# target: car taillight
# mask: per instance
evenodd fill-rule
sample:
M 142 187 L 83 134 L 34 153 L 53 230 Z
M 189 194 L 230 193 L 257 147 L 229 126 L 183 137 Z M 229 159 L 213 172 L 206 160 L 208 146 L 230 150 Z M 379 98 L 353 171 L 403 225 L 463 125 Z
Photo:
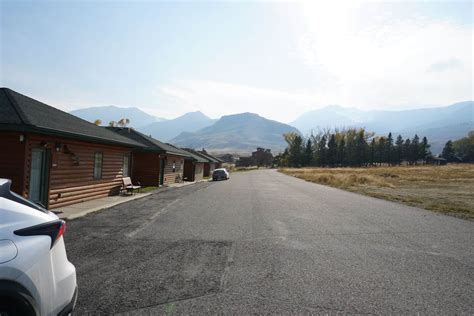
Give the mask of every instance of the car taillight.
M 40 224 L 25 228 L 14 231 L 15 234 L 21 236 L 29 236 L 46 235 L 51 238 L 51 249 L 59 238 L 64 234 L 66 226 L 66 222 L 62 220 L 56 220 L 54 221 Z

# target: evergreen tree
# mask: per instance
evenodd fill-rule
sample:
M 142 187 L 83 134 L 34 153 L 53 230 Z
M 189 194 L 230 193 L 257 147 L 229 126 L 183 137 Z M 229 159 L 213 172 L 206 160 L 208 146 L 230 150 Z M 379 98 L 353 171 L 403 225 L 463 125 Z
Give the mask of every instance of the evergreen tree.
M 331 134 L 328 144 L 327 155 L 327 162 L 330 166 L 334 167 L 335 166 L 337 162 L 337 158 L 338 146 L 336 142 L 336 138 L 335 134 Z
M 311 136 L 306 140 L 297 133 L 290 133 L 283 135 L 288 145 L 284 152 L 278 157 L 280 165 L 294 167 L 314 165 L 323 167 L 380 165 L 386 164 L 390 165 L 399 164 L 404 160 L 409 164 L 415 164 L 420 160 L 425 161 L 431 155 L 430 146 L 426 137 L 421 140 L 417 135 L 404 141 L 401 135 L 397 135 L 395 143 L 391 132 L 385 137 L 374 137 L 372 133 L 368 133 L 363 129 L 352 128 L 332 133 L 328 130 Z M 466 161 L 474 161 L 474 131 L 469 136 L 454 143 L 448 141 L 442 155 L 452 162 L 456 157 L 454 152 L 459 148 L 459 157 Z
M 355 166 L 357 162 L 356 143 L 355 136 L 356 138 L 356 133 L 355 129 L 349 129 L 346 134 L 346 138 L 345 161 L 345 165 L 350 166 Z
M 372 165 L 374 165 L 376 161 L 376 143 L 375 138 L 372 138 L 372 139 L 369 146 L 368 163 Z
M 430 149 L 429 151 L 430 145 L 426 137 L 423 137 L 421 144 L 420 142 L 419 153 L 419 158 L 423 160 L 423 163 L 425 163 L 427 159 L 431 154 Z
M 343 166 L 345 163 L 345 140 L 344 136 L 342 136 L 338 144 L 337 153 L 337 157 L 336 161 L 337 165 Z
M 364 129 L 360 129 L 357 134 L 356 139 L 356 164 L 359 166 L 365 165 L 367 161 L 367 144 L 365 138 L 365 131 Z
M 287 167 L 290 166 L 289 161 L 289 151 L 287 146 L 282 154 L 276 157 L 275 156 L 275 160 L 278 165 L 279 166 L 283 166 Z
M 312 163 L 313 153 L 312 142 L 310 138 L 308 138 L 306 142 L 305 148 L 304 148 L 302 165 L 305 166 L 310 166 Z
M 318 166 L 325 166 L 326 164 L 326 154 L 327 156 L 326 149 L 326 137 L 327 136 L 323 135 L 318 143 L 316 151 L 316 162 Z
M 463 162 L 474 162 L 474 131 L 470 131 L 467 136 L 467 137 L 462 138 L 453 142 L 453 149 L 454 147 L 456 157 L 460 158 Z
M 404 143 L 403 150 L 403 159 L 407 161 L 407 162 L 411 164 L 412 162 L 412 157 L 411 152 L 412 154 L 411 146 L 411 142 L 409 138 L 407 138 Z
M 288 133 L 284 135 L 285 140 L 288 144 L 288 157 L 287 161 L 289 166 L 292 167 L 299 167 L 301 166 L 302 158 L 302 149 L 303 140 L 301 136 L 299 134 L 295 133 Z
M 451 162 L 455 161 L 455 151 L 453 145 L 453 143 L 450 139 L 445 145 L 442 152 L 441 156 L 449 162 Z
M 403 139 L 401 135 L 398 135 L 398 136 L 395 143 L 395 162 L 399 165 L 400 165 L 403 159 L 403 143 L 404 143 Z
M 412 162 L 417 165 L 417 162 L 420 158 L 420 154 L 419 156 L 420 150 L 420 144 L 418 135 L 415 134 L 415 135 L 411 142 L 411 152 Z
M 393 165 L 394 161 L 395 161 L 394 152 L 394 147 L 392 133 L 390 132 L 387 137 L 386 141 L 385 152 L 386 161 L 389 165 Z
M 376 156 L 376 162 L 378 162 L 380 166 L 381 165 L 387 161 L 386 154 L 386 141 L 385 137 L 382 137 L 378 138 L 376 149 L 376 153 L 375 158 Z

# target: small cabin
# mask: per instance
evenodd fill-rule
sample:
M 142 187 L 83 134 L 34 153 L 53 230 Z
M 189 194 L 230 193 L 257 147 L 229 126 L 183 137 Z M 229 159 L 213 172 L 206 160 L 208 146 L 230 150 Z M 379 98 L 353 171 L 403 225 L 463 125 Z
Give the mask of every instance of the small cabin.
M 426 164 L 439 165 L 445 165 L 447 164 L 447 160 L 445 158 L 439 157 L 428 157 L 426 160 Z
M 132 128 L 124 127 L 107 127 L 107 129 L 119 135 L 139 143 L 143 146 L 135 149 L 132 154 L 131 168 L 133 181 L 139 181 L 142 186 L 158 186 L 167 185 L 183 181 L 185 159 L 189 157 L 189 153 L 172 145 L 162 142 L 150 136 L 148 136 Z
M 142 147 L 141 144 L 36 100 L 7 88 L 0 88 L 0 178 L 12 179 L 12 190 L 25 197 L 48 208 L 56 208 L 119 193 L 122 183 L 122 177 L 129 176 L 131 154 L 134 149 Z
M 208 160 L 197 154 L 197 152 L 192 149 L 186 148 L 182 149 L 186 151 L 191 155 L 185 160 L 184 171 L 184 181 L 198 181 L 203 179 L 204 175 L 204 164 L 208 162 Z

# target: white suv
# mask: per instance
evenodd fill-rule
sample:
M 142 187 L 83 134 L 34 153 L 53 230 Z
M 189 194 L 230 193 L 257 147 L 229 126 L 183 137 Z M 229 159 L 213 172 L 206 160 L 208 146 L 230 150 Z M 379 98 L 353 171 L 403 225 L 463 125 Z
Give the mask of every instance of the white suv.
M 66 224 L 51 212 L 10 191 L 11 180 L 0 179 L 0 316 L 9 315 L 66 315 L 72 313 L 77 299 L 77 288 L 75 267 L 68 261 L 62 236 L 65 230 Z
M 222 179 L 226 180 L 230 179 L 230 177 L 228 171 L 224 168 L 218 168 L 220 169 L 215 169 L 212 174 L 212 177 L 213 181 L 217 181 Z

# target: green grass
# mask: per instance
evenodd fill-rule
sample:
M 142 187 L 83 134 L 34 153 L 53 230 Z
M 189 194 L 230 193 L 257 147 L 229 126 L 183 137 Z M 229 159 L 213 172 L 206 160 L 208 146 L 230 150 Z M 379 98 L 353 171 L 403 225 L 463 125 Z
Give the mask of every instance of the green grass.
M 159 189 L 159 187 L 157 186 L 145 186 L 140 189 L 140 193 L 146 193 Z

